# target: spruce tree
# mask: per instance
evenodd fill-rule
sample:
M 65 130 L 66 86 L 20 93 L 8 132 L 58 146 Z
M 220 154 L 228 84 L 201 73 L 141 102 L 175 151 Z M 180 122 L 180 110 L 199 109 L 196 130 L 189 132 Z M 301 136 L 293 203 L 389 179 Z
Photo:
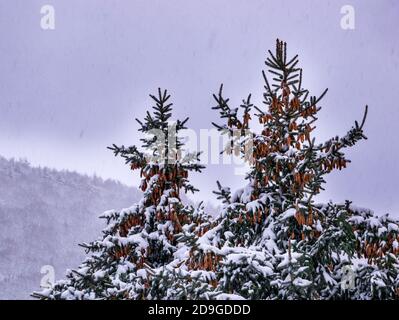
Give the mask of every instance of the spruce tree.
M 350 162 L 343 152 L 365 138 L 363 131 L 367 114 L 367 105 L 361 122 L 355 122 L 353 127 L 342 137 L 336 136 L 320 144 L 312 137 L 321 101 L 327 90 L 318 97 L 310 96 L 309 91 L 302 87 L 302 71 L 298 66 L 298 56 L 287 59 L 286 44 L 277 40 L 275 54 L 270 51 L 265 63 L 268 70 L 262 72 L 264 83 L 264 106 L 258 107 L 251 102 L 251 94 L 238 107 L 232 108 L 228 99 L 223 96 L 223 85 L 215 96 L 216 109 L 226 124 L 214 124 L 221 133 L 227 134 L 230 139 L 224 152 L 241 156 L 251 166 L 246 176 L 247 185 L 233 193 L 218 182 L 216 194 L 223 204 L 223 208 L 215 219 L 210 219 L 201 206 L 182 205 L 180 191 L 197 191 L 187 180 L 188 171 L 200 171 L 203 167 L 198 162 L 199 153 L 182 155 L 183 145 L 176 133 L 185 128 L 187 119 L 170 124 L 171 107 L 167 93 L 159 90 L 157 97 L 151 96 L 155 103 L 153 114 L 148 113 L 144 121 L 140 123 L 140 132 L 153 134 L 151 138 L 142 138 L 145 153 L 134 147 L 114 146 L 110 148 L 117 155 L 121 155 L 132 170 L 141 169 L 143 199 L 136 205 L 121 211 L 109 211 L 103 215 L 108 225 L 99 240 L 83 245 L 91 254 L 78 269 L 68 272 L 66 280 L 60 281 L 50 290 L 35 294 L 37 298 L 50 299 L 315 299 L 399 299 L 399 222 L 386 215 L 378 217 L 369 210 L 356 207 L 351 202 L 319 204 L 314 199 L 323 189 L 326 174 L 345 168 Z M 250 127 L 252 118 L 258 119 L 261 129 L 257 132 Z
M 199 153 L 183 153 L 183 143 L 178 134 L 181 130 L 186 129 L 187 120 L 171 122 L 173 104 L 169 102 L 170 96 L 159 88 L 157 96 L 150 95 L 155 104 L 153 113 L 147 112 L 144 121 L 137 120 L 140 126 L 139 132 L 148 135 L 141 139 L 143 151 L 135 146 L 126 147 L 114 145 L 110 148 L 116 156 L 121 156 L 132 170 L 140 170 L 141 183 L 140 187 L 143 192 L 142 200 L 131 207 L 120 211 L 112 210 L 104 213 L 101 217 L 106 220 L 107 226 L 100 239 L 82 245 L 90 255 L 77 270 L 68 271 L 66 280 L 58 281 L 53 288 L 39 293 L 34 293 L 35 297 L 45 299 L 149 299 L 159 297 L 162 290 L 162 283 L 155 288 L 156 282 L 151 280 L 152 275 L 161 273 L 156 270 L 168 264 L 173 265 L 175 260 L 186 252 L 186 242 L 179 240 L 179 235 L 190 231 L 195 232 L 196 226 L 206 221 L 207 217 L 200 206 L 184 205 L 181 200 L 181 192 L 194 192 L 198 190 L 188 181 L 188 172 L 193 171 L 200 171 L 205 167 L 199 163 Z
M 362 121 L 357 123 L 342 137 L 334 137 L 323 143 L 319 143 L 312 137 L 321 100 L 326 95 L 327 89 L 318 97 L 310 96 L 308 90 L 302 88 L 302 70 L 298 66 L 298 55 L 288 60 L 285 43 L 277 40 L 275 54 L 270 51 L 265 63 L 268 70 L 262 72 L 264 83 L 264 107 L 256 107 L 251 102 L 251 95 L 244 99 L 239 107 L 230 107 L 229 100 L 223 96 L 223 85 L 214 97 L 217 104 L 213 109 L 218 110 L 225 124 L 214 124 L 221 133 L 229 136 L 230 140 L 224 151 L 238 153 L 251 165 L 247 177 L 247 186 L 232 194 L 229 189 L 218 184 L 217 196 L 224 201 L 224 207 L 214 223 L 215 227 L 199 238 L 190 250 L 189 269 L 212 273 L 213 289 L 207 296 L 216 298 L 241 297 L 251 299 L 339 299 L 398 298 L 398 222 L 388 218 L 377 218 L 353 208 L 349 201 L 344 204 L 315 204 L 315 197 L 323 188 L 325 176 L 333 170 L 346 168 L 350 161 L 345 157 L 344 150 L 365 138 L 363 130 L 367 114 L 367 105 Z M 248 132 L 253 109 L 262 128 L 260 133 Z M 266 73 L 272 76 L 270 81 Z

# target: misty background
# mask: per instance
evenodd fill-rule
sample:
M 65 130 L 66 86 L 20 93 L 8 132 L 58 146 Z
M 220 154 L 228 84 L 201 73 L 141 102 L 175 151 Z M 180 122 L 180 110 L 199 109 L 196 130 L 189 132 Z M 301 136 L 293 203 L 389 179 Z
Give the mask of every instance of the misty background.
M 27 161 L 8 160 L 0 156 L 0 299 L 28 299 L 33 291 L 39 291 L 43 277 L 48 276 L 50 282 L 64 277 L 67 268 L 76 268 L 83 260 L 85 256 L 84 250 L 78 244 L 95 240 L 101 235 L 101 231 L 105 225 L 105 220 L 97 218 L 109 205 L 117 207 L 123 206 L 128 207 L 135 201 L 140 200 L 140 192 L 133 187 L 129 188 L 116 181 L 104 180 L 99 177 L 91 177 L 64 170 L 60 171 L 50 169 L 45 167 L 37 168 L 30 166 Z M 43 270 L 44 266 L 51 266 L 51 275 Z
M 148 94 L 155 93 L 158 87 L 169 89 L 174 103 L 174 118 L 191 117 L 188 126 L 197 131 L 212 128 L 211 121 L 218 122 L 217 113 L 210 108 L 215 105 L 212 96 L 224 82 L 224 92 L 237 107 L 250 92 L 256 105 L 261 106 L 263 86 L 261 74 L 268 49 L 274 50 L 276 37 L 288 42 L 288 56 L 298 54 L 304 77 L 304 85 L 312 95 L 319 95 L 327 86 L 330 90 L 322 102 L 315 135 L 318 141 L 345 134 L 356 120 L 361 119 L 365 105 L 369 104 L 369 114 L 364 130 L 368 138 L 346 152 L 352 162 L 346 170 L 333 172 L 327 178 L 326 189 L 317 200 L 341 202 L 349 198 L 357 205 L 370 208 L 378 214 L 390 213 L 399 218 L 399 201 L 397 195 L 399 187 L 397 123 L 399 119 L 398 101 L 399 41 L 398 32 L 399 2 L 393 0 L 325 1 L 267 1 L 221 0 L 203 1 L 41 0 L 0 0 L 0 156 L 27 159 L 32 165 L 72 171 L 85 175 L 117 180 L 130 187 L 138 186 L 139 176 L 131 171 L 105 147 L 113 144 L 140 144 L 135 118 L 142 118 L 152 105 Z M 243 176 L 234 175 L 234 165 L 207 165 L 203 174 L 194 174 L 190 179 L 201 191 L 192 199 L 218 202 L 212 192 L 216 187 L 216 180 L 234 189 L 243 185 Z M 124 187 L 122 199 L 114 194 L 112 201 L 91 207 L 82 223 L 95 223 L 100 210 L 127 206 L 129 187 Z M 55 10 L 55 30 L 43 30 L 40 25 L 42 5 L 52 5 Z M 341 7 L 350 4 L 355 10 L 355 30 L 341 29 Z M 60 222 L 52 214 L 46 218 L 53 226 Z M 33 182 L 36 192 L 29 197 L 38 197 L 43 190 Z M 4 217 L 0 229 L 9 228 Z M 132 191 L 131 203 L 137 199 Z M 99 230 L 96 225 L 90 236 Z M 0 199 L 6 202 L 4 191 Z M 66 197 L 55 197 L 60 201 Z

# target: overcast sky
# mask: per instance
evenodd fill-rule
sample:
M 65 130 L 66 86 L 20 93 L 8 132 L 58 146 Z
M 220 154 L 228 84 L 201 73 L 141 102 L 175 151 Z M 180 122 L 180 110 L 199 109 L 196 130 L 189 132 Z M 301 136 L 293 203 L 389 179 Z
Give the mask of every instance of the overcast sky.
M 115 159 L 106 146 L 116 143 L 130 144 L 138 142 L 136 117 L 141 118 L 151 105 L 148 95 L 160 87 L 170 89 L 177 117 L 190 116 L 189 126 L 196 130 L 211 128 L 211 121 L 217 120 L 211 95 L 222 81 L 233 104 L 237 104 L 251 92 L 257 105 L 261 105 L 262 82 L 261 73 L 267 50 L 273 48 L 277 37 L 288 42 L 288 55 L 298 54 L 304 71 L 304 85 L 316 96 L 327 86 L 329 91 L 322 104 L 323 109 L 319 114 L 317 138 L 321 141 L 332 136 L 345 134 L 355 120 L 361 118 L 365 104 L 371 106 L 365 130 L 369 140 L 361 142 L 347 153 L 352 162 L 347 169 L 329 175 L 327 188 L 319 200 L 343 201 L 350 198 L 357 206 L 370 207 L 380 214 L 390 212 L 399 217 L 399 188 L 397 123 L 399 94 L 397 77 L 399 69 L 399 1 L 218 1 L 194 1 L 28 0 L 0 0 L 0 154 L 9 157 L 24 157 L 34 164 L 114 178 L 137 186 L 138 174 L 130 172 L 121 159 Z M 212 193 L 217 179 L 234 189 L 243 185 L 243 177 L 234 175 L 234 166 L 210 165 L 202 175 L 193 175 L 192 182 L 202 190 L 198 198 L 216 201 Z M 55 30 L 42 30 L 40 8 L 47 3 L 55 8 Z M 340 8 L 348 4 L 355 8 L 355 30 L 342 30 Z

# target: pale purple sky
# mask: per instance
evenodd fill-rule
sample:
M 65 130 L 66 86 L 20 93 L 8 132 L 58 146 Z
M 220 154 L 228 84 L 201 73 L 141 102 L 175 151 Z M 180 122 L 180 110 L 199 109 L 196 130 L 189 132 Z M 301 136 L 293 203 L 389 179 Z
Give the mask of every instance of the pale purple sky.
M 118 179 L 126 183 L 136 185 L 139 177 L 130 172 L 120 159 L 116 159 L 105 147 L 113 143 L 128 144 L 137 142 L 135 117 L 141 118 L 150 105 L 148 95 L 160 86 L 171 91 L 177 117 L 191 116 L 190 125 L 197 130 L 211 127 L 210 122 L 216 120 L 211 93 L 217 91 L 220 83 L 224 83 L 226 93 L 236 105 L 252 91 L 256 103 L 260 105 L 263 84 L 261 74 L 266 51 L 273 48 L 277 37 L 287 41 L 289 55 L 300 53 L 300 63 L 304 70 L 304 84 L 315 95 L 329 88 L 320 112 L 317 133 L 320 141 L 335 135 L 343 135 L 355 120 L 361 118 L 365 103 L 370 106 L 369 116 L 365 129 L 370 140 L 360 143 L 347 154 L 353 161 L 348 169 L 330 175 L 326 191 L 320 196 L 320 200 L 343 201 L 350 198 L 357 205 L 371 208 L 380 214 L 389 212 L 399 217 L 399 173 L 397 168 L 398 146 L 397 132 L 399 91 L 397 78 L 399 69 L 399 2 L 395 1 L 224 1 L 214 0 L 210 1 L 32 0 L 0 0 L 0 154 L 9 157 L 25 157 L 33 164 L 61 168 Z M 244 179 L 233 175 L 234 167 L 215 165 L 207 168 L 203 175 L 194 175 L 192 182 L 201 189 L 200 197 L 206 200 L 215 200 L 211 192 L 217 179 L 233 188 L 241 187 Z M 46 4 L 54 5 L 56 15 L 56 29 L 44 32 L 40 26 L 40 8 Z M 340 25 L 341 7 L 348 4 L 355 8 L 355 30 L 343 30 Z

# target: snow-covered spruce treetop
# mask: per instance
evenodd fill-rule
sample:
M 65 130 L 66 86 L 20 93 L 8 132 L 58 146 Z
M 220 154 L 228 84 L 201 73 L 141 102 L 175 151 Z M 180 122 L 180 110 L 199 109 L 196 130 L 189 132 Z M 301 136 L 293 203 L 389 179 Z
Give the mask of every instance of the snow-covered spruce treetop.
M 157 273 L 157 269 L 165 265 L 180 262 L 180 257 L 188 252 L 185 242 L 179 240 L 179 235 L 185 234 L 184 239 L 190 239 L 192 233 L 197 233 L 207 226 L 208 217 L 203 211 L 201 206 L 195 208 L 190 205 L 183 205 L 180 198 L 180 192 L 197 191 L 187 180 L 189 171 L 201 171 L 204 167 L 199 162 L 199 153 L 187 153 L 183 156 L 183 143 L 178 135 L 179 131 L 184 129 L 188 119 L 171 122 L 172 108 L 167 92 L 159 89 L 158 96 L 150 96 L 155 103 L 153 114 L 148 112 L 143 122 L 138 120 L 140 131 L 148 136 L 142 139 L 144 151 L 140 151 L 136 146 L 126 147 L 113 145 L 110 149 L 117 155 L 123 157 L 132 170 L 140 170 L 143 197 L 141 201 L 129 208 L 120 211 L 110 210 L 100 217 L 106 219 L 107 225 L 101 238 L 91 243 L 85 243 L 81 245 L 91 254 L 77 270 L 68 270 L 66 280 L 58 281 L 50 290 L 34 293 L 33 297 L 44 299 L 149 299 L 149 288 L 153 289 L 151 283 L 151 274 Z
M 158 97 L 152 97 L 156 103 L 154 115 L 148 113 L 144 123 L 139 122 L 144 133 L 159 133 L 149 139 L 142 139 L 147 155 L 134 147 L 111 147 L 116 155 L 120 154 L 133 169 L 141 169 L 143 200 L 131 208 L 119 212 L 111 211 L 102 216 L 109 222 L 102 238 L 84 246 L 92 255 L 76 270 L 68 272 L 67 279 L 59 282 L 52 289 L 33 295 L 45 299 L 313 299 L 399 299 L 399 222 L 386 215 L 378 217 L 368 210 L 354 207 L 349 200 L 342 204 L 316 204 L 313 199 L 323 189 L 324 177 L 333 170 L 345 168 L 349 162 L 343 151 L 365 138 L 363 130 L 367 114 L 367 106 L 361 123 L 356 122 L 343 138 L 335 137 L 323 143 L 318 143 L 311 137 L 325 90 L 319 98 L 310 96 L 308 91 L 302 88 L 302 71 L 298 66 L 297 56 L 287 59 L 285 42 L 277 41 L 275 54 L 270 51 L 266 63 L 271 80 L 262 72 L 265 83 L 264 106 L 258 108 L 251 103 L 251 95 L 237 108 L 231 108 L 221 89 L 214 97 L 217 103 L 215 108 L 228 123 L 214 126 L 231 138 L 224 152 L 240 155 L 249 163 L 250 169 L 246 177 L 247 185 L 234 193 L 219 183 L 216 193 L 223 202 L 223 209 L 212 222 L 202 209 L 182 205 L 179 195 L 180 190 L 195 191 L 187 179 L 187 171 L 203 169 L 198 163 L 198 153 L 181 157 L 181 141 L 169 132 L 184 129 L 186 121 L 174 123 L 174 129 L 170 130 L 169 120 L 171 109 L 166 92 L 159 91 Z M 250 130 L 250 119 L 255 116 L 262 127 L 257 134 Z M 159 136 L 167 137 L 168 143 L 162 144 Z
M 188 272 L 174 271 L 175 277 L 169 284 L 175 283 L 177 288 L 169 290 L 167 298 L 260 299 L 397 299 L 399 295 L 398 260 L 399 247 L 398 222 L 386 216 L 377 218 L 369 211 L 353 207 L 351 203 L 318 205 L 314 203 L 314 198 L 323 188 L 324 176 L 335 169 L 342 170 L 350 162 L 344 155 L 345 149 L 366 138 L 363 133 L 367 112 L 367 105 L 362 121 L 357 123 L 342 137 L 334 137 L 323 143 L 317 143 L 312 136 L 320 107 L 320 102 L 327 90 L 318 97 L 310 96 L 308 90 L 302 88 L 302 71 L 298 66 L 298 56 L 287 59 L 286 44 L 277 40 L 275 53 L 270 52 L 265 62 L 272 79 L 268 81 L 267 72 L 262 72 L 265 84 L 264 107 L 258 108 L 251 103 L 251 95 L 237 108 L 229 107 L 229 99 L 222 96 L 222 85 L 218 94 L 214 96 L 217 104 L 215 108 L 227 123 L 223 125 L 213 124 L 223 133 L 229 135 L 230 139 L 225 151 L 241 155 L 250 165 L 246 187 L 232 194 L 229 188 L 221 186 L 219 181 L 217 194 L 225 205 L 213 224 L 213 228 L 197 239 L 191 250 L 187 262 Z M 259 133 L 249 132 L 252 109 L 262 128 Z M 185 291 L 180 290 L 185 283 Z

